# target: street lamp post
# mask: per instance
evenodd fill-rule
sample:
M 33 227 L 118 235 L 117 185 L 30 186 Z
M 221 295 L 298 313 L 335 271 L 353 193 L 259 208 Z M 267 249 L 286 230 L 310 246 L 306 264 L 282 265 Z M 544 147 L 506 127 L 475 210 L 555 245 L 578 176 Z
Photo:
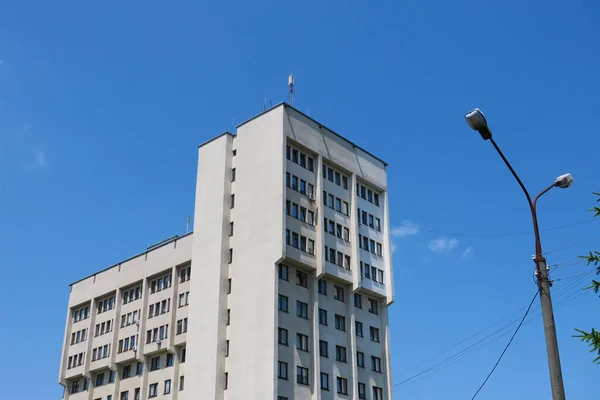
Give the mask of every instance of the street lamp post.
M 492 144 L 521 187 L 527 199 L 531 212 L 535 237 L 535 254 L 534 261 L 536 265 L 537 277 L 543 319 L 546 344 L 553 400 L 565 400 L 565 394 L 560 361 L 553 309 L 550 293 L 546 260 L 543 256 L 537 217 L 537 200 L 554 187 L 567 188 L 574 182 L 570 174 L 561 175 L 549 186 L 537 195 L 532 202 L 528 191 L 494 140 L 484 115 L 479 109 L 474 109 L 465 115 L 465 119 L 472 129 L 478 131 L 484 140 L 490 140 Z

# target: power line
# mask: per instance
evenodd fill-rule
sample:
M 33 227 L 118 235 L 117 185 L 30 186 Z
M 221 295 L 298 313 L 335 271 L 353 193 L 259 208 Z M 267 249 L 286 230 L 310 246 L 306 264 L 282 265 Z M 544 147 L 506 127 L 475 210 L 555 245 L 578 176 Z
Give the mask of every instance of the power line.
M 567 246 L 555 249 L 542 253 L 542 255 L 545 255 L 551 253 L 568 249 L 575 247 L 592 242 L 599 240 L 600 240 L 600 237 L 596 237 L 596 238 L 591 239 L 581 242 L 577 243 Z
M 510 232 L 500 233 L 475 233 L 453 232 L 440 231 L 436 230 L 428 229 L 421 228 L 412 224 L 401 224 L 396 225 L 396 226 L 422 232 L 446 235 L 459 236 L 486 237 L 498 237 L 507 236 L 526 235 L 530 235 L 531 231 Z M 587 223 L 599 220 L 600 219 L 590 219 L 586 220 L 573 223 L 540 230 L 542 232 L 550 231 L 555 230 L 562 229 L 573 226 Z

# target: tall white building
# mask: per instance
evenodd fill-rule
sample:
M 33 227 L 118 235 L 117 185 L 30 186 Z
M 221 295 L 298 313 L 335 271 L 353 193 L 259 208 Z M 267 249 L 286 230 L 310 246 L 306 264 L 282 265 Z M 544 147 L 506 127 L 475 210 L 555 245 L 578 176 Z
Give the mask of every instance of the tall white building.
M 194 233 L 164 241 L 140 254 L 72 284 L 59 377 L 67 400 L 110 400 L 169 399 L 200 400 L 391 399 L 391 374 L 387 307 L 393 302 L 393 283 L 389 229 L 386 163 L 283 102 L 238 126 L 236 135 L 227 132 L 199 146 Z

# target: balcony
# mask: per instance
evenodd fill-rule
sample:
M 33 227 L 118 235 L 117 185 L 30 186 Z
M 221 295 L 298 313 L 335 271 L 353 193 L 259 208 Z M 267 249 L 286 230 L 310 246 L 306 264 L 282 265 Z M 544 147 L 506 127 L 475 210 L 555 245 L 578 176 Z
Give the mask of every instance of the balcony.
M 380 283 L 369 278 L 362 277 L 359 284 L 359 288 L 368 291 L 372 295 L 379 297 L 386 297 L 387 295 L 385 284 Z
M 322 265 L 324 266 L 323 270 L 323 274 L 330 278 L 349 284 L 353 283 L 353 273 L 351 269 L 347 269 L 336 264 L 330 262 L 326 262 Z

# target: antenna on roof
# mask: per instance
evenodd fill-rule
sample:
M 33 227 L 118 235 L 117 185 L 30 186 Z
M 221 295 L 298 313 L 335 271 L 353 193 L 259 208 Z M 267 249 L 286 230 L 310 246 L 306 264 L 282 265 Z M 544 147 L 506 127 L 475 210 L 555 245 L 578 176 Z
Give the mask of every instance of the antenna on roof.
M 290 74 L 288 78 L 289 92 L 289 98 L 290 106 L 293 106 L 293 93 L 294 79 L 294 75 L 292 74 Z

